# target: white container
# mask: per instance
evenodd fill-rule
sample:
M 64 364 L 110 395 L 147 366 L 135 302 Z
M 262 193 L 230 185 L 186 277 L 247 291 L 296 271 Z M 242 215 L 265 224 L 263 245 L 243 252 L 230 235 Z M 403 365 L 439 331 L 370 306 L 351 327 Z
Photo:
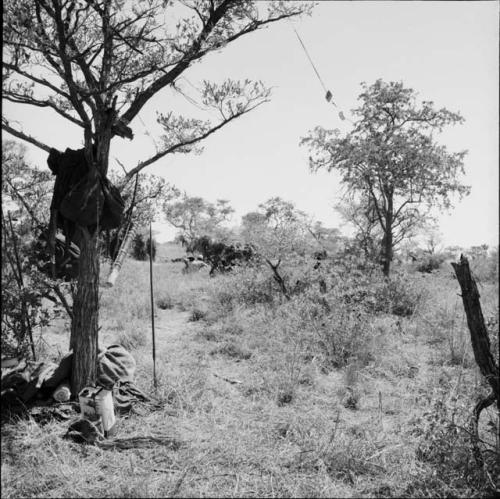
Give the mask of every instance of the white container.
M 94 420 L 100 417 L 102 420 L 102 424 L 105 436 L 107 435 L 114 425 L 116 421 L 113 402 L 112 391 L 106 390 L 99 387 L 85 387 L 79 394 L 80 407 L 82 416 L 92 420 Z
M 68 383 L 64 382 L 65 383 L 60 384 L 53 393 L 53 398 L 58 402 L 66 402 L 70 400 L 71 396 L 71 391 Z

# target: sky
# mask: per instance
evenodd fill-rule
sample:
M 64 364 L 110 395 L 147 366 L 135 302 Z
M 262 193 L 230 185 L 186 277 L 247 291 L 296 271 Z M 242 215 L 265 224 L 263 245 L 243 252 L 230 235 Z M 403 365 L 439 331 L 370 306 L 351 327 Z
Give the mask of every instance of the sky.
M 498 244 L 499 150 L 499 66 L 499 5 L 497 1 L 445 2 L 322 1 L 310 17 L 279 23 L 241 38 L 221 51 L 210 55 L 189 69 L 178 83 L 188 93 L 203 80 L 244 79 L 261 80 L 273 90 L 271 100 L 206 139 L 202 155 L 168 155 L 144 171 L 164 177 L 170 183 L 192 196 L 200 196 L 211 202 L 227 199 L 236 211 L 232 223 L 238 224 L 242 216 L 270 198 L 280 196 L 328 227 L 343 227 L 343 221 L 333 208 L 339 200 L 340 185 L 335 174 L 324 172 L 313 174 L 308 169 L 308 150 L 299 145 L 300 139 L 317 125 L 349 131 L 350 122 L 339 119 L 336 109 L 325 100 L 325 93 L 293 30 L 297 30 L 325 84 L 339 108 L 349 117 L 349 110 L 357 107 L 362 82 L 373 83 L 380 77 L 385 81 L 400 81 L 417 91 L 421 99 L 434 101 L 436 106 L 460 112 L 466 120 L 464 124 L 448 128 L 436 139 L 454 153 L 466 149 L 464 184 L 471 185 L 471 194 L 460 202 L 448 213 L 439 213 L 438 219 L 444 245 Z M 166 90 L 150 101 L 131 125 L 136 136 L 133 141 L 117 138 L 112 144 L 111 165 L 116 157 L 129 169 L 155 152 L 154 142 L 146 132 L 154 135 L 156 113 L 173 110 L 197 115 L 199 111 L 180 95 Z M 81 131 L 49 111 L 4 105 L 4 114 L 20 123 L 24 131 L 59 149 L 82 147 Z M 176 231 L 165 222 L 158 221 L 153 224 L 159 242 L 173 239 Z M 29 159 L 45 168 L 46 153 L 29 146 Z

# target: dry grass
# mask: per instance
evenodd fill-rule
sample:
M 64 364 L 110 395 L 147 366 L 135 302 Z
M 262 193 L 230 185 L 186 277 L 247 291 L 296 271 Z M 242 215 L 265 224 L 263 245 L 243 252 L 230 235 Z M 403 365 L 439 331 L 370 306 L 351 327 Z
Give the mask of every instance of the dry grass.
M 160 431 L 176 434 L 185 444 L 176 450 L 163 446 L 118 450 L 81 446 L 62 439 L 68 423 L 54 422 L 42 427 L 29 420 L 2 427 L 2 497 L 349 497 L 480 496 L 484 491 L 471 467 L 466 440 L 462 436 L 450 438 L 448 417 L 462 425 L 473 404 L 475 395 L 485 388 L 473 364 L 460 301 L 457 306 L 457 283 L 444 274 L 424 277 L 429 293 L 409 318 L 379 314 L 360 324 L 366 329 L 358 332 L 362 342 L 345 344 L 357 349 L 340 368 L 327 363 L 318 347 L 317 331 L 301 315 L 300 304 L 236 303 L 229 295 L 231 276 L 208 277 L 202 274 L 181 274 L 182 264 L 155 263 L 155 294 L 173 306 L 155 308 L 156 319 L 158 388 L 156 394 L 164 408 L 118 420 L 118 436 L 150 435 Z M 138 363 L 137 382 L 141 389 L 153 394 L 148 264 L 127 260 L 114 289 L 102 289 L 101 336 L 107 342 L 128 342 Z M 492 313 L 498 291 L 491 285 L 481 293 L 488 313 Z M 437 454 L 433 442 L 448 452 L 445 456 Z M 61 332 L 45 332 L 48 343 Z

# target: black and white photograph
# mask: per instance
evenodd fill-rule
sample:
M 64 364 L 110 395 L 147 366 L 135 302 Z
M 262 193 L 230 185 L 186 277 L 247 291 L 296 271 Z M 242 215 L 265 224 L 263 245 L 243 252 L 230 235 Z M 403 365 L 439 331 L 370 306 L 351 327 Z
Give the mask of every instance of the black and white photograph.
M 167 497 L 364 498 L 491 498 L 500 496 L 499 245 L 499 1 L 322 0 L 3 0 L 2 69 L 1 496 L 5 498 L 163 498 Z

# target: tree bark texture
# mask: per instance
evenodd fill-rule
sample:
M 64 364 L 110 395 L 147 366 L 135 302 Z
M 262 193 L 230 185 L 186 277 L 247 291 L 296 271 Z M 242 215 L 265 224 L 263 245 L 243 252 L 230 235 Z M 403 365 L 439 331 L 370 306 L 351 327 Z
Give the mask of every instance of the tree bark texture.
M 97 246 L 98 233 L 91 234 L 85 229 L 81 229 L 83 233 L 80 245 L 80 254 L 78 284 L 73 306 L 73 317 L 71 331 L 70 348 L 74 353 L 73 357 L 71 387 L 73 396 L 77 396 L 80 390 L 87 386 L 92 386 L 96 383 L 97 371 L 98 333 L 99 301 L 99 256 Z
M 496 398 L 499 402 L 500 387 L 499 372 L 499 368 L 491 351 L 491 347 L 487 329 L 485 325 L 480 302 L 480 295 L 478 291 L 477 286 L 471 274 L 467 258 L 461 255 L 459 262 L 451 264 L 453 267 L 462 291 L 462 298 L 470 334 L 475 360 L 481 372 L 491 387 Z
M 390 274 L 391 264 L 393 253 L 393 232 L 394 216 L 393 193 L 388 187 L 384 186 L 384 193 L 387 204 L 385 212 L 385 219 L 384 236 L 382 245 L 383 257 L 383 272 L 384 276 L 389 277 Z
M 382 253 L 383 257 L 383 268 L 382 268 L 384 276 L 388 277 L 390 274 L 392 255 L 393 238 L 392 231 L 392 224 L 389 220 L 386 223 L 386 228 L 383 243 Z
M 73 316 L 71 330 L 70 348 L 73 352 L 71 383 L 72 396 L 76 396 L 85 386 L 95 386 L 97 377 L 98 333 L 99 311 L 99 281 L 100 273 L 98 243 L 100 226 L 98 214 L 95 231 L 91 234 L 87 228 L 80 227 L 81 234 L 78 284 L 77 291 L 73 304 Z M 108 109 L 106 115 L 95 117 L 96 125 L 102 124 L 100 132 L 94 142 L 95 150 L 91 140 L 86 140 L 85 155 L 89 168 L 89 174 L 96 170 L 105 177 L 108 169 L 109 147 L 112 134 L 111 128 L 115 112 L 113 101 L 112 108 Z
M 275 281 L 279 286 L 281 291 L 287 300 L 290 300 L 290 296 L 287 289 L 284 281 L 281 275 L 279 274 L 278 269 L 279 266 L 281 262 L 280 260 L 276 265 L 274 265 L 269 261 L 271 260 L 266 259 L 266 261 L 272 270 L 273 272 L 273 277 Z

